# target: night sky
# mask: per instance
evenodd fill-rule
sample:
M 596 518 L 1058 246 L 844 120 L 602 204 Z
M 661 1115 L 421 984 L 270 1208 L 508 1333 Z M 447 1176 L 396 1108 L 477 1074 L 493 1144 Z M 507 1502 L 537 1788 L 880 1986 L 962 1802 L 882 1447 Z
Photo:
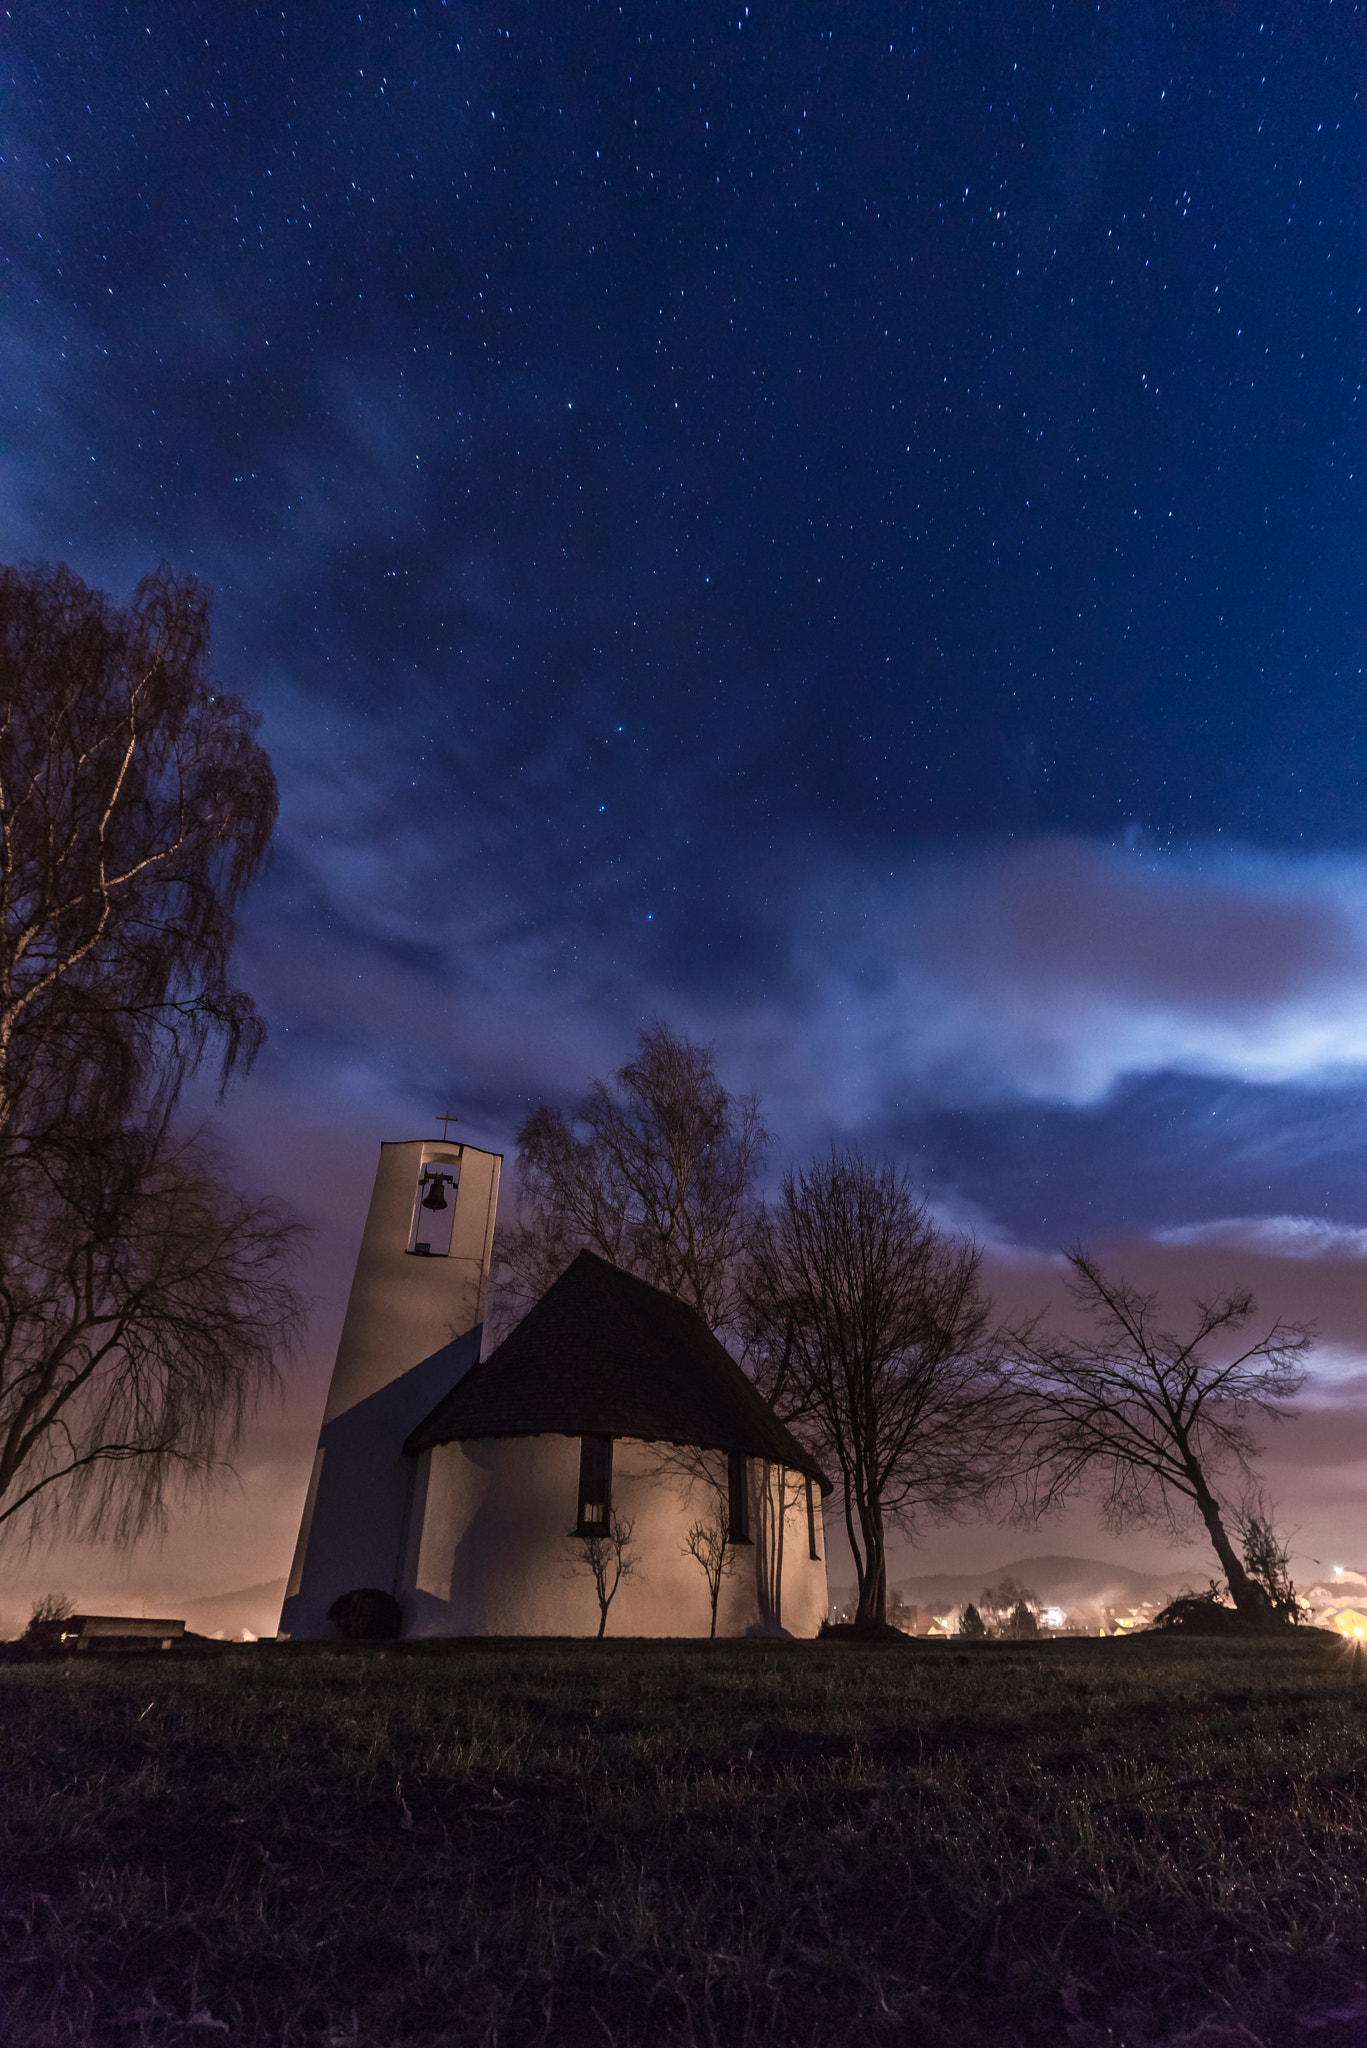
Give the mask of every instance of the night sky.
M 947 1218 L 975 1227 L 1011 1300 L 1048 1281 L 1050 1254 L 1080 1236 L 1172 1288 L 1248 1276 L 1269 1308 L 1319 1315 L 1327 1341 L 1312 1407 L 1278 1483 L 1311 1535 L 1367 1561 L 1358 1395 L 1366 1385 L 1367 885 L 1363 650 L 1367 620 L 1367 7 L 1347 5 L 998 4 L 210 6 L 33 6 L 4 25 L 3 556 L 64 560 L 120 594 L 162 557 L 213 587 L 218 672 L 260 709 L 284 797 L 276 860 L 245 916 L 240 971 L 270 1018 L 271 1045 L 222 1125 L 239 1170 L 319 1222 L 315 1363 L 255 1475 L 291 1528 L 378 1140 L 425 1134 L 449 1107 L 469 1140 L 511 1153 L 520 1115 L 618 1064 L 652 1016 L 714 1041 L 726 1080 L 763 1096 L 780 1164 L 836 1137 L 909 1159 Z

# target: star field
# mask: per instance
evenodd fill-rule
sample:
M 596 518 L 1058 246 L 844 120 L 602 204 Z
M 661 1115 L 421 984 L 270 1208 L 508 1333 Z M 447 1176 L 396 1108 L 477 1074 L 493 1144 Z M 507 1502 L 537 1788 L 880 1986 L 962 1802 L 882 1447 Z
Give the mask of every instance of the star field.
M 1104 1189 L 1108 1228 L 1150 1229 L 1182 1211 L 1240 1210 L 1245 1131 L 1302 1132 L 1286 1177 L 1248 1204 L 1357 1215 L 1355 1036 L 1276 1056 L 1329 979 L 1358 975 L 1362 777 L 1367 16 L 1360 7 L 561 7 L 429 6 L 329 10 L 42 6 L 11 25 L 6 149 L 12 255 L 4 337 L 9 424 L 6 545 L 122 589 L 161 555 L 214 585 L 222 673 L 263 709 L 285 794 L 279 858 L 246 933 L 253 973 L 278 1024 L 270 1074 L 299 1098 L 343 1069 L 408 1101 L 453 1088 L 504 1144 L 522 1106 L 613 1062 L 655 1010 L 718 1039 L 736 1077 L 768 1091 L 789 1144 L 838 1133 L 912 1149 L 937 1189 L 1040 1245 L 1085 1225 Z M 1131 965 L 1016 950 L 1006 1005 L 986 966 L 994 921 L 1068 926 L 1068 889 L 1023 899 L 1008 854 L 1058 842 L 1090 892 L 1154 893 Z M 1273 953 L 1286 889 L 1324 937 L 1301 981 L 1254 993 L 1219 950 L 1230 917 Z M 1213 985 L 1196 997 L 1164 979 L 1185 915 L 1173 875 L 1210 888 Z M 1017 1053 L 1008 1014 L 1018 1001 L 1106 1039 L 1097 1081 L 1083 1052 Z M 970 975 L 936 922 L 950 870 L 982 960 Z M 1119 1188 L 1100 1166 L 1121 1138 L 1148 1162 Z M 1354 1141 L 1325 1151 L 1319 1100 L 1337 1101 Z

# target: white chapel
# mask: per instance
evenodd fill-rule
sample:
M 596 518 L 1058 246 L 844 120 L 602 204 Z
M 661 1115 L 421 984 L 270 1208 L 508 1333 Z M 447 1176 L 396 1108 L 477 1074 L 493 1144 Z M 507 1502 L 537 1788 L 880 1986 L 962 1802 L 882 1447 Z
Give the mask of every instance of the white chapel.
M 404 1637 L 549 1635 L 704 1636 L 716 1635 L 814 1634 L 828 1609 L 821 1502 L 830 1484 L 694 1310 L 589 1252 L 583 1252 L 486 1359 L 480 1353 L 502 1157 L 445 1139 L 383 1144 L 279 1625 L 292 1638 L 337 1636 L 329 1611 L 344 1594 L 373 1588 L 397 1601 Z M 607 1554 L 617 1577 L 606 1614 L 589 1560 Z

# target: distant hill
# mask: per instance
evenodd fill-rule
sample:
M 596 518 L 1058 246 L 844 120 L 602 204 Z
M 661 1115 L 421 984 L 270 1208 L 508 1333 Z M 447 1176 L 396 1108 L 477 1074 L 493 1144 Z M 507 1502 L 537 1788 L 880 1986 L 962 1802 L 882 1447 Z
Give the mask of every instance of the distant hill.
M 218 1630 L 229 1636 L 238 1636 L 245 1627 L 258 1636 L 276 1634 L 287 1580 L 283 1576 L 267 1582 L 186 1602 L 174 1611 L 183 1614 L 188 1628 L 195 1633 L 208 1636 Z
M 897 1580 L 896 1589 L 909 1604 L 942 1610 L 978 1600 L 984 1589 L 1009 1577 L 1028 1588 L 1040 1601 L 1067 1609 L 1083 1605 L 1127 1608 L 1149 1600 L 1166 1600 L 1187 1584 L 1205 1583 L 1190 1566 L 1175 1565 L 1170 1573 L 1154 1574 L 1100 1561 L 1063 1556 L 1026 1557 L 970 1574 L 936 1574 Z

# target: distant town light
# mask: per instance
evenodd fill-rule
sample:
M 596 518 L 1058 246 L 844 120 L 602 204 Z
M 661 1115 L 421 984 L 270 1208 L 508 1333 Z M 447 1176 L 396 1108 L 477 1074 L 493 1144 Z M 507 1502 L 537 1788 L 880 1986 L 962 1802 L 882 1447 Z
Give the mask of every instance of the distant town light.
M 1066 1617 L 1064 1610 L 1056 1606 L 1051 1606 L 1044 1609 L 1042 1617 L 1045 1627 L 1053 1629 L 1060 1629 L 1065 1625 Z

